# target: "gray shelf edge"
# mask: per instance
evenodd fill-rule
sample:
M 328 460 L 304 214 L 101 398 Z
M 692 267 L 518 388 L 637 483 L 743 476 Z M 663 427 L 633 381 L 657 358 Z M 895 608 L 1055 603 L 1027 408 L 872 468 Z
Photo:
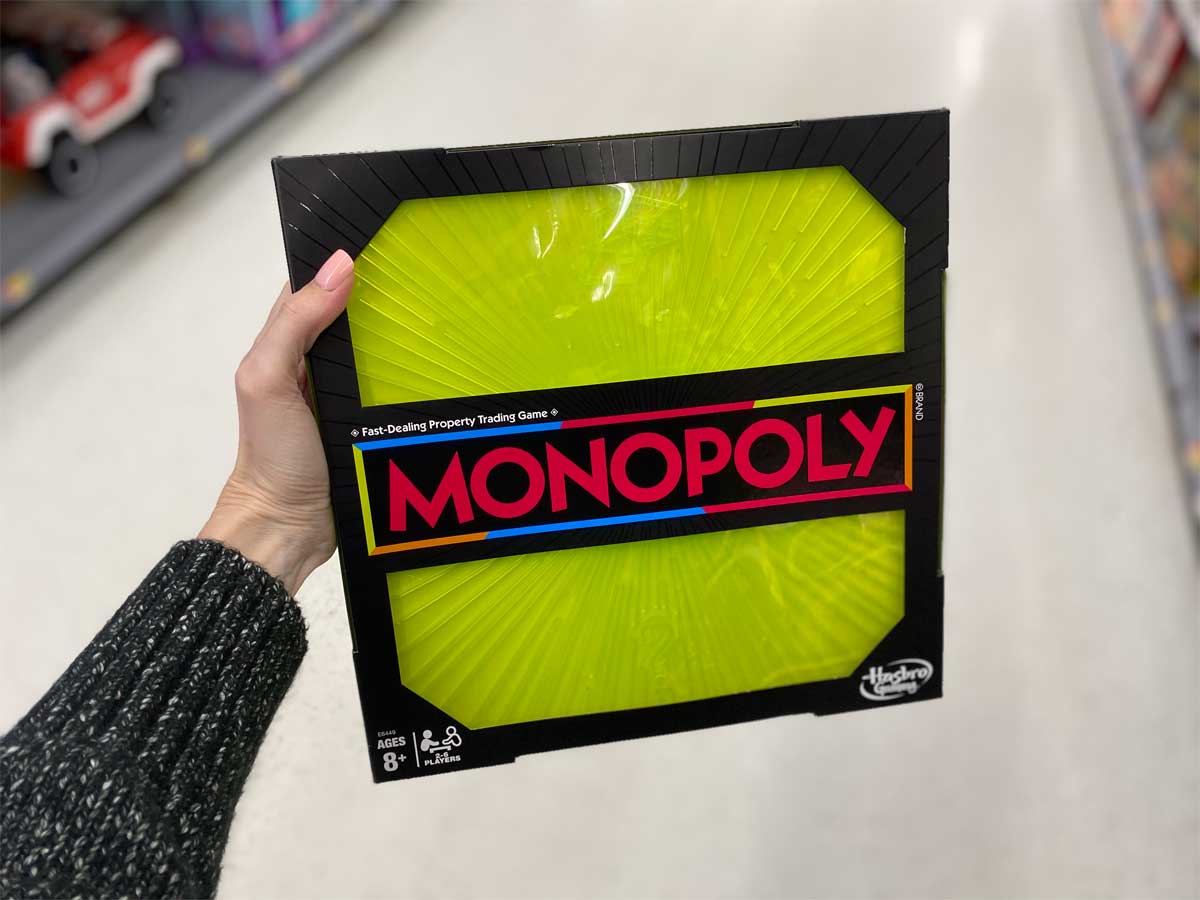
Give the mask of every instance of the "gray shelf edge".
M 1160 227 L 1148 185 L 1146 163 L 1137 129 L 1137 118 L 1127 97 L 1119 52 L 1105 34 L 1098 7 L 1086 5 L 1081 8 L 1099 84 L 1101 97 L 1118 164 L 1144 288 L 1148 316 L 1157 340 L 1163 377 L 1166 381 L 1179 445 L 1180 463 L 1188 489 L 1191 518 L 1200 536 L 1200 355 L 1189 347 L 1193 337 L 1189 332 L 1195 316 L 1189 315 L 1165 265 Z
M 0 323 L 4 323 L 43 294 L 46 289 L 166 192 L 209 163 L 218 152 L 259 121 L 267 113 L 298 92 L 309 80 L 374 31 L 398 6 L 397 0 L 366 0 L 358 7 L 349 9 L 322 34 L 293 57 L 262 73 L 254 89 L 247 91 L 236 105 L 229 106 L 221 117 L 208 123 L 203 133 L 189 135 L 186 152 L 158 160 L 99 214 L 71 232 L 62 234 L 60 239 L 3 271 L 3 300 L 0 304 Z M 10 292 L 14 282 L 20 294 L 14 299 Z

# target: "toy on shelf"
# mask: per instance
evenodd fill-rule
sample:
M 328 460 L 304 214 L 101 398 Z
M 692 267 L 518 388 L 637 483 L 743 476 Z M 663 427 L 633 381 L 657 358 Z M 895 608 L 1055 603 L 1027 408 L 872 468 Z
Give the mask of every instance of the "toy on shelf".
M 208 0 L 193 6 L 198 22 L 203 45 L 209 53 L 220 59 L 241 63 L 248 63 L 267 68 L 287 58 L 322 32 L 337 12 L 337 4 L 324 0 Z
M 66 5 L 26 3 L 7 7 L 0 28 L 4 53 L 0 63 L 0 160 L 20 168 L 42 171 L 50 185 L 65 196 L 88 192 L 98 175 L 99 163 L 93 144 L 141 114 L 152 127 L 165 128 L 172 122 L 182 100 L 181 84 L 174 70 L 183 57 L 177 39 L 96 9 Z

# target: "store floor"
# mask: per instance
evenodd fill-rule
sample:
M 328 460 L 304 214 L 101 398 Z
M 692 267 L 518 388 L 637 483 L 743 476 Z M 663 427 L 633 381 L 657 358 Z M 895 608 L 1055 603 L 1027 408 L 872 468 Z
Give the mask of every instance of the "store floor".
M 221 888 L 223 897 L 572 896 L 1193 896 L 1198 890 L 1197 568 L 1155 359 L 1103 121 L 1094 94 L 1078 5 L 1003 2 L 693 5 L 446 5 L 405 15 L 113 241 L 12 323 L 3 336 L 0 612 L 0 727 L 8 727 L 45 689 L 173 540 L 196 533 L 234 456 L 232 373 L 283 279 L 283 258 L 268 159 L 277 154 L 485 143 L 949 106 L 952 110 L 945 538 L 947 627 L 944 700 L 828 719 L 799 717 L 521 759 L 514 765 L 378 787 L 370 782 L 336 564 L 319 570 L 301 592 L 312 648 L 264 744 L 233 825 Z

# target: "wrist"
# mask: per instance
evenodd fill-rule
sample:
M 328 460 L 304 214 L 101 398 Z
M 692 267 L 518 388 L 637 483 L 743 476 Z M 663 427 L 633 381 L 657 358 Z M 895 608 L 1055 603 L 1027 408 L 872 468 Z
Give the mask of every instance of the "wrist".
M 214 540 L 237 551 L 281 581 L 286 591 L 293 596 L 311 572 L 329 556 L 332 548 L 325 545 L 329 542 L 314 537 L 312 525 L 301 521 L 291 521 L 292 517 L 271 508 L 270 504 L 249 496 L 244 496 L 232 485 L 227 485 L 207 522 L 198 535 L 200 539 Z

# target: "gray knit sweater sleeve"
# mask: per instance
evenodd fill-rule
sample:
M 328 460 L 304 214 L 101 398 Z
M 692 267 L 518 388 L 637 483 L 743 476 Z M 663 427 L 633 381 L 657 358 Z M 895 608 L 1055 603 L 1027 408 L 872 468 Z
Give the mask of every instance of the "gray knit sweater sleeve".
M 62 897 L 84 896 L 209 897 L 214 892 L 232 813 L 264 733 L 307 648 L 300 610 L 278 581 L 231 549 L 207 540 L 177 543 L 36 706 L 0 742 L 0 897 Z

